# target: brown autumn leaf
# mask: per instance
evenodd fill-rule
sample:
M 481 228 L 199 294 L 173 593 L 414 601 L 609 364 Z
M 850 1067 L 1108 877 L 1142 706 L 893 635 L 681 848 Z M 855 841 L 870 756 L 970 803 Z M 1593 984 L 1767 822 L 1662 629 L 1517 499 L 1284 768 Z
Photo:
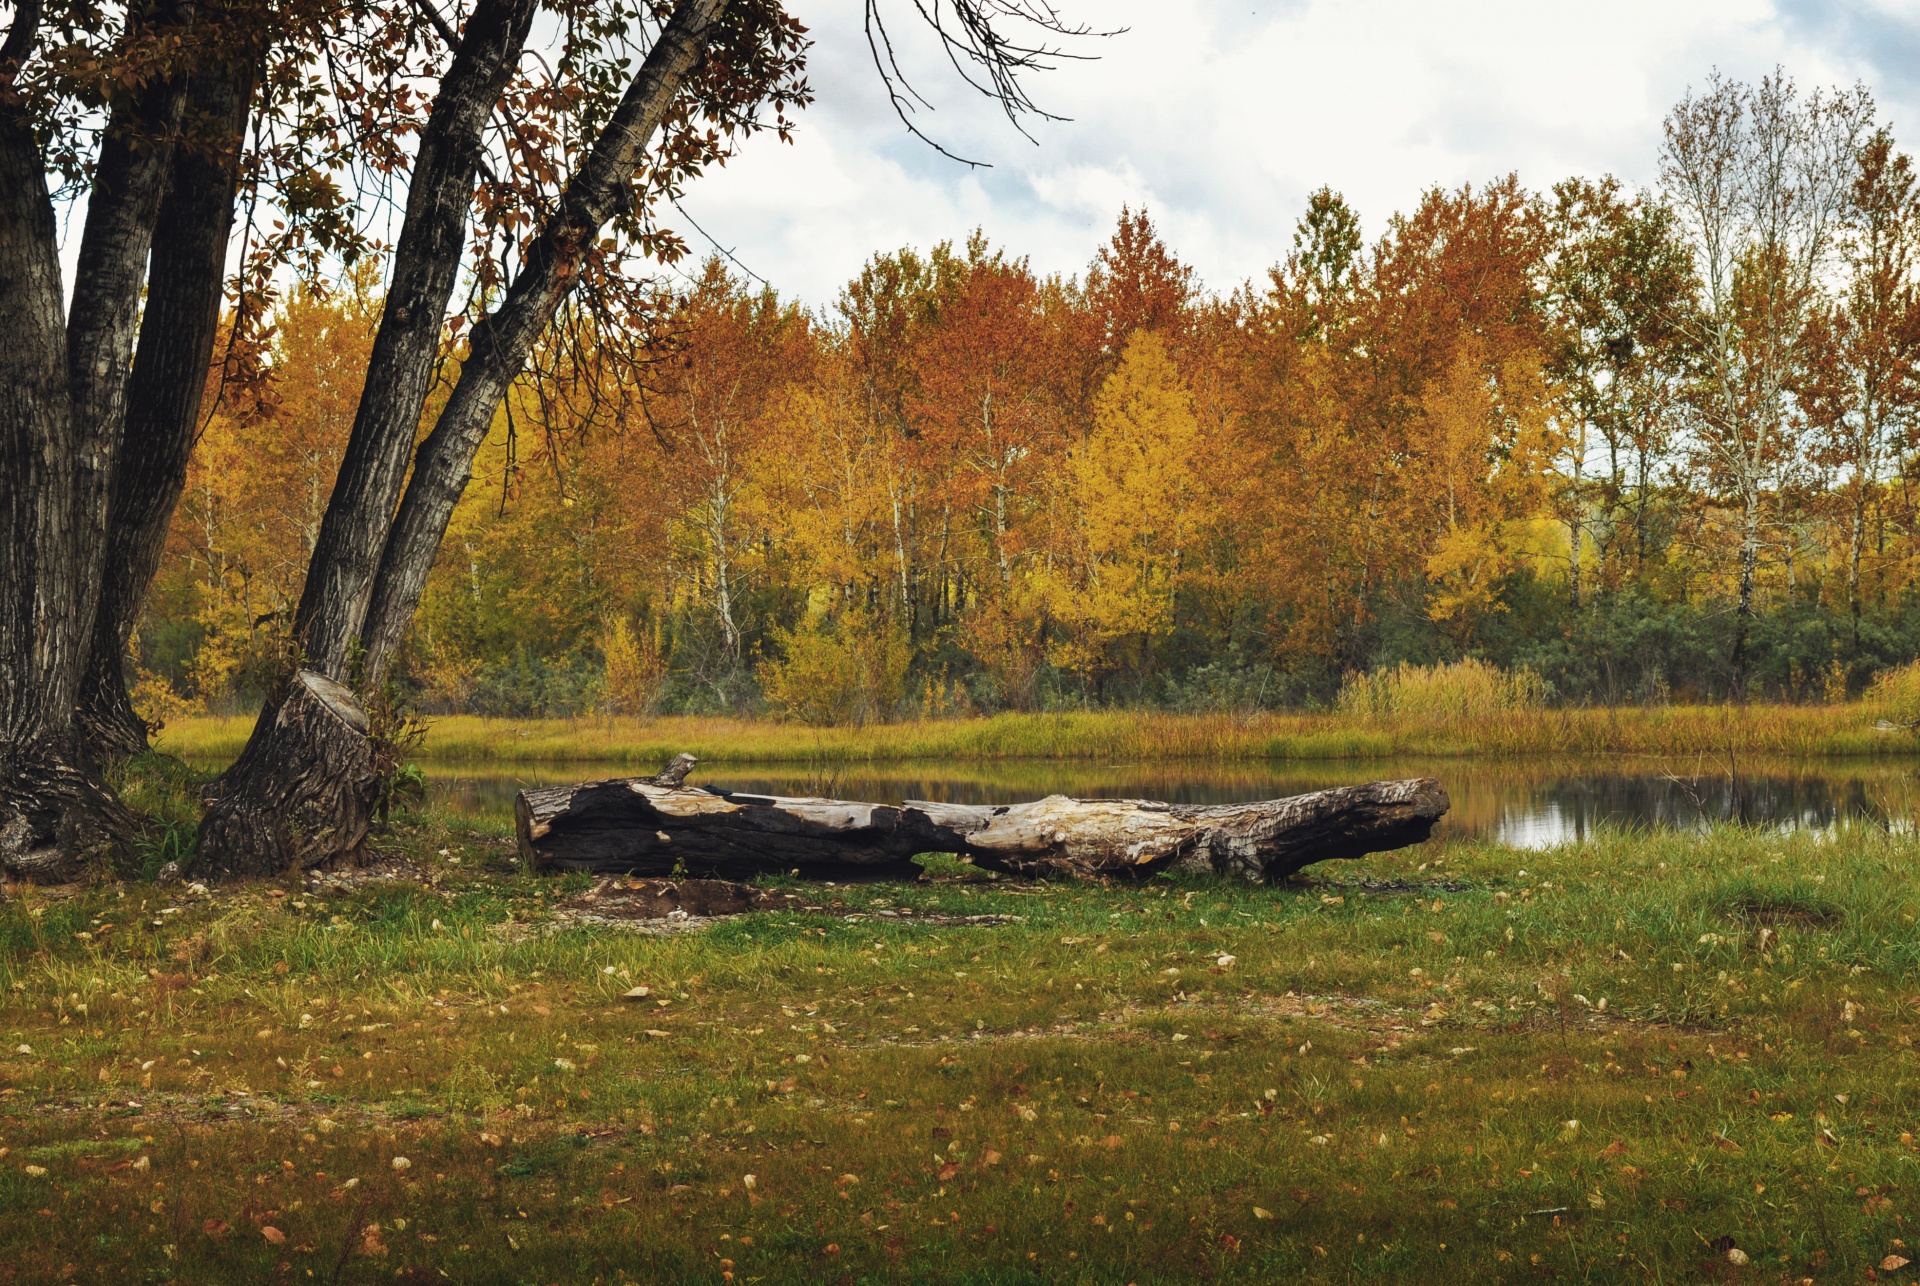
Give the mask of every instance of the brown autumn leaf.
M 260 1230 L 262 1235 L 269 1244 L 278 1245 L 283 1244 L 286 1240 L 286 1235 L 279 1229 L 271 1225 L 263 1225 Z
M 203 1222 L 202 1231 L 206 1236 L 217 1239 L 224 1237 L 231 1227 L 226 1221 L 218 1218 L 208 1218 Z
M 940 1165 L 937 1172 L 939 1180 L 943 1182 L 951 1180 L 958 1176 L 961 1167 L 956 1163 L 950 1161 Z
M 1124 1145 L 1124 1139 L 1120 1136 L 1116 1134 L 1107 1136 L 1100 1140 L 1100 1145 L 1110 1150 L 1116 1150 Z
M 1894 1272 L 1908 1265 L 1912 1261 L 1897 1254 L 1891 1253 L 1884 1257 L 1879 1266 L 1882 1271 L 1889 1272 Z

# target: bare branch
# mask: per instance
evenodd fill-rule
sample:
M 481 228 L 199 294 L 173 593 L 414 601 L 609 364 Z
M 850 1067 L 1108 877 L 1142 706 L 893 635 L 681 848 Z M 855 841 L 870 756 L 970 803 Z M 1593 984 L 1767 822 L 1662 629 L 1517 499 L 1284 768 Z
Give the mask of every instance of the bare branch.
M 943 53 L 964 82 L 997 104 L 1022 136 L 1034 141 L 1021 118 L 1031 116 L 1056 121 L 1068 119 L 1041 108 L 1030 95 L 1022 78 L 1025 73 L 1053 70 L 1058 60 L 1090 61 L 1096 56 L 1073 52 L 1048 40 L 1122 35 L 1124 28 L 1104 31 L 1066 21 L 1047 0 L 912 0 L 916 13 L 939 39 Z M 911 134 L 942 155 L 972 168 L 991 168 L 990 163 L 959 156 L 923 131 L 910 116 L 919 108 L 934 111 L 933 105 L 913 84 L 902 67 L 879 0 L 864 0 L 864 30 L 872 59 L 897 117 Z M 1031 42 L 1014 37 L 1009 31 L 1025 29 L 1037 33 Z

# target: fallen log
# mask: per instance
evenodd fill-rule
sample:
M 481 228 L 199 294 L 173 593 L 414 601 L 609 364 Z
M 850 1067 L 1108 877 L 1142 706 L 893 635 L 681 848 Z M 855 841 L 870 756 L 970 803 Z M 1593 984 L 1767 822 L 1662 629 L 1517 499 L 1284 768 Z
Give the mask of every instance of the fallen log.
M 1267 801 L 1197 807 L 1140 800 L 1080 800 L 1058 795 L 1015 805 L 968 805 L 915 801 L 894 805 L 720 791 L 683 784 L 693 758 L 682 754 L 663 775 L 524 790 L 515 801 L 520 853 L 536 869 L 645 875 L 712 874 L 727 878 L 796 871 L 815 878 L 914 877 L 916 854 L 957 854 L 986 869 L 1027 876 L 1082 878 L 1148 874 L 1174 867 L 1254 880 L 1274 881 L 1319 861 L 1353 858 L 1421 843 L 1450 805 L 1446 793 L 1433 778 L 1376 782 Z

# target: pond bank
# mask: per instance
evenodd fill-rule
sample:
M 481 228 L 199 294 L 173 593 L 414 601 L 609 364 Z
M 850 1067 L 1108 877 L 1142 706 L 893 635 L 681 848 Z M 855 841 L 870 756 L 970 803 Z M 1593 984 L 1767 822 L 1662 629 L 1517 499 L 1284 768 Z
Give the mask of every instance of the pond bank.
M 759 720 L 691 717 L 504 720 L 465 716 L 435 717 L 414 757 L 424 762 L 473 764 L 595 763 L 657 769 L 678 752 L 693 752 L 704 764 L 1042 760 L 1125 762 L 1213 762 L 1382 760 L 1400 757 L 1483 757 L 1540 755 L 1699 755 L 1737 772 L 1740 758 L 1910 757 L 1920 751 L 1920 740 L 1912 732 L 1881 730 L 1878 709 L 1858 703 L 1833 706 L 1663 706 L 1513 711 L 1446 719 L 1349 716 L 1329 713 L 1195 714 L 1119 711 L 1031 714 L 826 728 Z M 198 759 L 232 759 L 251 729 L 251 717 L 190 717 L 168 725 L 156 739 L 156 749 Z

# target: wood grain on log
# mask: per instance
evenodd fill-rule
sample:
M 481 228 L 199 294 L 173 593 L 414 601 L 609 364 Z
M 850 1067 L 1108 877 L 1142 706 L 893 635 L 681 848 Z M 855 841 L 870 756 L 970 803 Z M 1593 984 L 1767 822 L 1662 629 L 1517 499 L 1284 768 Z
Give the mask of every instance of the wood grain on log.
M 965 805 L 912 800 L 897 806 L 834 800 L 747 795 L 679 785 L 682 773 L 522 791 L 515 806 L 521 853 L 537 868 L 660 875 L 679 870 L 741 877 L 761 872 L 911 876 L 918 853 L 958 853 L 984 868 L 1021 875 L 1081 878 L 1149 874 L 1172 866 L 1255 880 L 1277 880 L 1317 861 L 1353 858 L 1422 842 L 1450 804 L 1435 779 L 1377 782 L 1268 801 L 1198 807 L 1139 800 L 1082 800 L 1056 795 L 1017 805 Z

